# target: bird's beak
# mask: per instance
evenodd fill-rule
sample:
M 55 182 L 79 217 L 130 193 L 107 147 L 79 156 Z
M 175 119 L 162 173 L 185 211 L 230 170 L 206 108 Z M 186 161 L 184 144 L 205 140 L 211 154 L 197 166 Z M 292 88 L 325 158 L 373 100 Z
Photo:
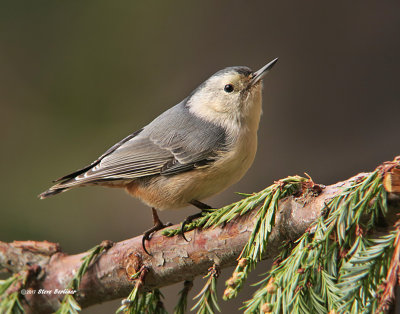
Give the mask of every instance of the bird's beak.
M 278 60 L 278 58 L 276 58 L 270 62 L 257 71 L 252 73 L 252 76 L 250 81 L 249 86 L 253 86 L 254 85 L 258 82 L 263 79 L 263 78 L 275 64 Z

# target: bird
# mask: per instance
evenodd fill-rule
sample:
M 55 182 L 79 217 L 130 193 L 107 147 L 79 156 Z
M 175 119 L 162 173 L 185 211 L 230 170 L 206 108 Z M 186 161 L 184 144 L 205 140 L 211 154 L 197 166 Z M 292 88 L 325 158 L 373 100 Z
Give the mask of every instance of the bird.
M 145 245 L 146 240 L 150 241 L 152 233 L 166 227 L 158 217 L 157 210 L 177 209 L 192 205 L 202 210 L 197 214 L 188 216 L 180 226 L 184 239 L 184 225 L 201 216 L 202 212 L 213 208 L 202 201 L 224 190 L 241 179 L 253 163 L 257 149 L 257 133 L 262 112 L 262 96 L 263 78 L 276 63 L 278 57 L 256 71 L 244 66 L 227 67 L 215 73 L 196 88 L 182 101 L 164 112 L 147 125 L 122 139 L 89 165 L 53 181 L 55 185 L 39 195 L 40 200 L 77 187 L 95 185 L 124 188 L 130 195 L 139 199 L 152 209 L 154 226 L 143 233 L 142 246 L 145 252 L 150 255 Z

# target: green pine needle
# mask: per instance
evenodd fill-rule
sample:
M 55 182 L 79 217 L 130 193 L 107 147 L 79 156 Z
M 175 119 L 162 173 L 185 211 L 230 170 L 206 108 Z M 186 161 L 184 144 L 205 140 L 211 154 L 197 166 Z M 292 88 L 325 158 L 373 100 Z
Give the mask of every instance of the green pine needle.
M 115 313 L 123 313 L 136 314 L 140 313 L 157 314 L 168 314 L 166 310 L 162 301 L 163 297 L 162 293 L 158 289 L 148 292 L 140 292 L 139 288 L 135 287 L 131 292 L 127 299 L 123 300 L 120 308 Z
M 260 192 L 249 195 L 245 198 L 235 203 L 226 206 L 220 209 L 210 210 L 200 218 L 185 226 L 185 231 L 189 231 L 197 228 L 208 228 L 218 226 L 229 222 L 239 216 L 244 215 L 253 210 L 257 210 L 257 219 L 253 230 L 247 243 L 242 251 L 239 259 L 246 260 L 246 266 L 237 266 L 231 278 L 227 283 L 227 287 L 224 293 L 224 300 L 235 298 L 243 285 L 249 273 L 262 258 L 266 251 L 268 240 L 274 224 L 275 218 L 275 214 L 278 208 L 279 200 L 295 193 L 301 189 L 301 185 L 307 181 L 312 182 L 311 180 L 298 176 L 292 176 L 278 181 Z M 180 233 L 180 229 L 167 229 L 162 234 L 168 236 L 173 236 Z
M 295 177 L 289 177 L 279 181 L 256 195 L 242 200 L 242 202 L 249 201 L 244 211 L 240 210 L 240 214 L 245 213 L 249 210 L 261 204 L 257 212 L 257 219 L 253 230 L 247 242 L 240 255 L 238 264 L 230 279 L 226 283 L 226 288 L 223 297 L 225 301 L 236 297 L 238 293 L 243 286 L 247 277 L 250 272 L 262 258 L 266 254 L 268 240 L 275 222 L 275 215 L 278 209 L 278 205 L 280 200 L 300 190 L 301 184 L 307 181 L 307 179 L 297 176 Z M 239 209 L 234 209 L 235 217 Z
M 162 301 L 163 296 L 159 289 L 155 289 L 151 291 L 147 292 L 142 292 L 141 289 L 144 283 L 145 277 L 149 270 L 147 267 L 143 266 L 141 268 L 132 278 L 135 278 L 136 282 L 134 287 L 127 298 L 122 301 L 122 305 L 117 309 L 116 313 L 124 313 L 135 314 L 140 313 L 163 314 L 167 314 L 167 312 Z
M 68 294 L 66 295 L 65 295 L 61 304 L 59 308 L 56 312 L 56 314 L 77 314 L 81 311 L 81 307 L 80 306 L 72 295 Z
M 21 314 L 25 312 L 20 301 L 20 290 L 25 287 L 28 276 L 28 271 L 22 271 L 19 273 L 17 273 L 10 277 L 4 280 L 0 280 L 0 313 Z
M 389 271 L 398 271 L 391 263 L 400 234 L 400 227 L 378 236 L 373 233 L 381 219 L 388 212 L 387 193 L 383 185 L 385 173 L 395 166 L 399 168 L 400 159 L 380 167 L 369 175 L 354 182 L 339 194 L 326 203 L 321 215 L 295 243 L 285 243 L 271 270 L 264 274 L 262 280 L 256 284 L 257 288 L 252 299 L 246 301 L 242 309 L 246 314 L 263 312 L 274 313 L 327 313 L 331 312 L 350 313 L 371 313 L 379 311 L 382 307 L 383 302 L 389 302 L 389 297 L 383 293 Z M 301 192 L 303 197 L 315 192 L 313 180 L 296 176 L 283 179 L 257 193 L 250 194 L 240 194 L 246 198 L 219 209 L 213 209 L 203 212 L 202 217 L 185 226 L 185 232 L 198 228 L 209 228 L 225 224 L 256 209 L 256 218 L 252 232 L 238 259 L 238 263 L 231 278 L 227 280 L 223 298 L 227 300 L 237 296 L 250 272 L 266 254 L 268 241 L 274 224 L 279 202 L 282 198 Z M 128 297 L 123 302 L 117 313 L 149 313 L 166 314 L 161 292 L 157 289 L 148 292 L 142 291 L 145 277 L 149 270 L 144 266 L 130 279 L 135 280 L 135 285 Z M 20 300 L 20 289 L 26 285 L 28 271 L 16 274 L 5 280 L 0 280 L 0 313 L 24 313 Z M 217 265 L 213 265 L 205 276 L 207 280 L 203 288 L 194 299 L 198 300 L 191 310 L 195 310 L 199 314 L 212 314 L 219 310 L 216 287 L 219 270 Z M 95 247 L 82 259 L 82 263 L 67 288 L 73 290 L 78 290 L 83 276 L 96 258 L 106 249 L 107 245 L 102 244 Z M 81 309 L 73 295 L 68 294 L 64 298 L 57 313 L 62 314 L 78 314 Z M 185 281 L 178 303 L 174 310 L 174 314 L 185 314 L 187 307 L 187 299 L 193 281 Z M 180 229 L 170 229 L 163 232 L 165 236 L 179 235 Z
M 174 309 L 174 314 L 184 314 L 186 313 L 187 305 L 187 301 L 188 295 L 190 291 L 193 286 L 193 281 L 186 280 L 184 283 L 184 287 L 183 288 L 180 292 L 180 297 L 178 302 Z
M 139 303 L 139 289 L 138 285 L 135 285 L 135 286 L 130 293 L 126 299 L 122 300 L 121 305 L 117 310 L 116 313 L 135 313 L 134 310 L 135 310 Z
M 88 251 L 86 256 L 82 257 L 82 263 L 75 275 L 72 279 L 66 289 L 78 291 L 82 278 L 91 264 L 93 260 L 94 260 L 107 248 L 109 244 L 105 244 L 101 244 L 96 246 Z M 72 294 L 66 294 L 63 299 L 58 310 L 57 310 L 56 314 L 76 314 L 80 312 L 81 308 L 74 298 Z
M 214 264 L 213 266 L 209 268 L 208 273 L 204 278 L 208 278 L 206 283 L 203 288 L 199 293 L 199 294 L 194 297 L 194 299 L 199 299 L 196 304 L 192 307 L 191 311 L 197 310 L 196 314 L 214 314 L 216 310 L 220 312 L 221 311 L 218 305 L 217 298 L 217 293 L 216 286 L 217 280 L 219 273 L 218 266 Z
M 6 292 L 8 288 L 20 278 L 20 275 L 17 273 L 12 276 L 4 280 L 0 280 L 0 298 L 2 298 L 4 293 Z
M 264 279 L 259 284 L 259 288 L 250 300 L 244 303 L 245 313 L 259 313 L 265 305 L 274 313 L 327 313 L 332 310 L 347 313 L 374 312 L 378 305 L 377 291 L 384 279 L 388 269 L 393 252 L 393 244 L 396 237 L 396 232 L 377 238 L 371 238 L 367 235 L 376 226 L 378 219 L 386 214 L 387 210 L 386 192 L 382 185 L 383 173 L 379 169 L 368 176 L 354 183 L 326 204 L 324 217 L 320 217 L 309 230 L 313 230 L 302 235 L 289 255 L 274 266 Z
M 273 202 L 277 201 L 282 198 L 292 194 L 297 191 L 302 183 L 309 180 L 299 176 L 292 176 L 281 180 L 276 183 L 257 193 L 250 194 L 246 194 L 247 197 L 239 201 L 218 209 L 212 209 L 203 212 L 203 216 L 186 225 L 184 232 L 199 228 L 206 228 L 215 227 L 229 222 L 239 216 L 241 216 L 255 209 L 265 202 L 277 189 L 282 190 L 282 192 L 273 199 Z M 161 232 L 165 236 L 174 236 L 180 234 L 180 228 L 176 229 L 168 229 Z
M 116 313 L 131 313 L 133 314 L 138 313 L 137 310 L 142 307 L 146 298 L 146 293 L 140 294 L 140 289 L 143 285 L 145 277 L 149 269 L 145 267 L 141 267 L 139 271 L 134 275 L 130 278 L 137 280 L 134 287 L 126 299 L 122 300 L 121 305 L 117 310 Z
M 25 312 L 20 302 L 20 297 L 19 292 L 13 292 L 3 299 L 1 300 L 0 305 L 0 313 L 20 314 L 25 313 Z

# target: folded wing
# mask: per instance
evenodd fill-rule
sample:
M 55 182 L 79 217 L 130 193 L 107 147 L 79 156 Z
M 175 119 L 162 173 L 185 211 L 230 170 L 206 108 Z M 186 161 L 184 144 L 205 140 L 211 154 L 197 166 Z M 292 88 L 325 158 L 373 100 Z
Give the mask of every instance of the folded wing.
M 164 113 L 143 129 L 130 135 L 115 145 L 90 165 L 57 180 L 59 183 L 43 193 L 41 197 L 52 195 L 75 186 L 114 180 L 126 180 L 155 175 L 173 175 L 199 167 L 203 167 L 213 162 L 225 148 L 226 136 L 224 130 L 220 127 L 196 117 L 189 113 L 186 104 L 182 102 Z

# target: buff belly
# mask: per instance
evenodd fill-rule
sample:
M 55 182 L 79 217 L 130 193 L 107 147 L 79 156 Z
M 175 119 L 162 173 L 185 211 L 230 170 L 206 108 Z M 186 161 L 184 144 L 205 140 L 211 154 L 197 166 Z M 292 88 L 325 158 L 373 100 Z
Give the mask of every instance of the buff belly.
M 248 136 L 246 140 L 241 142 L 244 143 L 235 150 L 225 154 L 211 165 L 203 168 L 196 169 L 176 175 L 166 176 L 155 176 L 147 178 L 137 179 L 127 184 L 126 189 L 131 195 L 140 199 L 149 206 L 161 210 L 177 209 L 188 206 L 190 201 L 195 200 L 201 201 L 224 190 L 241 179 L 251 165 L 255 156 L 257 145 L 257 139 L 256 134 L 251 134 L 254 136 Z

